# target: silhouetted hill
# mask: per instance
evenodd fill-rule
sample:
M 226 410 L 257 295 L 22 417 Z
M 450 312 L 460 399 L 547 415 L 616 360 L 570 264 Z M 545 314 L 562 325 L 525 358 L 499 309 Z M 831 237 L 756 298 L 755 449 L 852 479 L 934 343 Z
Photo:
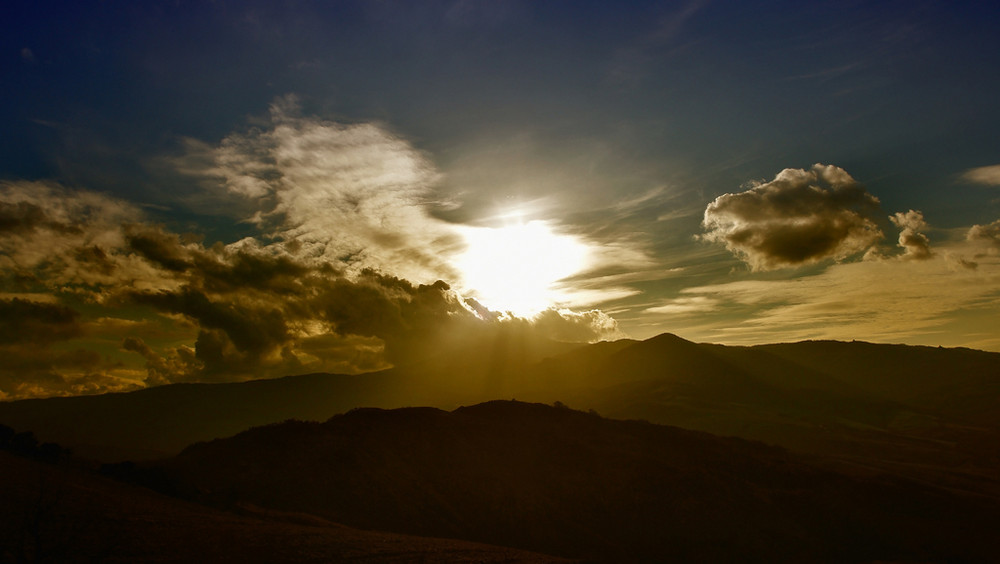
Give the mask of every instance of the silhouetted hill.
M 0 423 L 30 431 L 73 448 L 76 453 L 104 461 L 151 459 L 174 454 L 193 442 L 228 436 L 248 428 L 289 419 L 321 420 L 358 406 L 399 407 L 410 405 L 455 406 L 465 402 L 516 393 L 509 384 L 509 376 L 547 356 L 579 348 L 583 345 L 526 339 L 521 332 L 498 332 L 493 339 L 464 342 L 468 347 L 452 347 L 411 366 L 360 375 L 316 374 L 225 384 L 173 384 L 126 393 L 0 402 Z
M 787 451 L 754 442 L 636 421 L 616 421 L 564 408 L 497 400 L 448 412 L 430 408 L 355 410 L 323 422 L 289 422 L 252 429 L 234 437 L 191 446 L 164 466 L 174 479 L 195 489 L 205 501 L 227 504 L 243 501 L 269 508 L 313 514 L 359 527 L 475 540 L 569 556 L 620 562 L 783 562 L 984 561 L 995 556 L 994 531 L 1000 520 L 999 505 L 896 479 L 853 478 L 818 467 Z
M 310 563 L 348 562 L 371 563 L 474 563 L 491 562 L 556 563 L 562 559 L 511 549 L 466 542 L 357 530 L 310 515 L 243 506 L 237 514 L 174 499 L 73 468 L 45 464 L 0 451 L 0 562 L 167 563 L 171 562 Z
M 1000 412 L 996 408 L 996 401 L 1000 396 L 1000 354 L 962 348 L 948 349 L 937 347 L 894 345 L 880 345 L 862 342 L 808 341 L 802 343 L 766 345 L 753 348 L 836 379 L 881 398 L 931 410 L 994 428 L 1000 428 Z
M 126 393 L 26 400 L 0 403 L 0 421 L 19 429 L 24 429 L 72 447 L 77 454 L 102 460 L 147 459 L 173 455 L 192 442 L 231 435 L 250 427 L 295 418 L 322 420 L 333 414 L 361 405 L 394 405 L 386 399 L 405 392 L 405 384 L 395 385 L 389 373 L 382 372 L 362 375 L 315 374 L 232 384 L 175 384 Z
M 1000 384 L 1000 354 L 968 350 L 862 343 L 812 342 L 744 347 L 698 344 L 667 334 L 644 341 L 621 341 L 583 346 L 525 341 L 524 335 L 512 332 L 487 342 L 443 352 L 416 365 L 356 376 L 319 374 L 237 384 L 193 384 L 166 386 L 127 394 L 0 403 L 0 421 L 105 461 L 151 458 L 176 453 L 192 442 L 231 435 L 249 427 L 290 419 L 320 420 L 358 406 L 391 407 L 426 405 L 448 409 L 501 397 L 549 403 L 557 401 L 617 418 L 638 418 L 726 436 L 740 436 L 828 457 L 844 469 L 893 473 L 935 484 L 1000 498 Z
M 595 409 L 609 417 L 636 418 L 719 434 L 746 437 L 830 457 L 859 470 L 874 468 L 960 489 L 1000 497 L 1000 409 L 1000 354 L 966 350 L 862 343 L 810 342 L 752 347 L 736 347 L 691 343 L 670 334 L 633 344 L 580 365 L 571 354 L 552 358 L 532 368 L 533 390 L 517 397 L 545 402 L 555 397 L 577 408 Z

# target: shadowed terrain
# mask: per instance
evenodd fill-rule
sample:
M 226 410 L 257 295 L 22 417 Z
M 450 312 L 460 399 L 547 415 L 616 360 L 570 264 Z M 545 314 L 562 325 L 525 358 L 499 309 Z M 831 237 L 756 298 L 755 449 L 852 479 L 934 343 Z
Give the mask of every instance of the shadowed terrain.
M 1000 401 L 1000 354 L 972 350 L 840 342 L 811 342 L 745 347 L 697 344 L 666 334 L 641 342 L 627 340 L 581 346 L 523 342 L 509 335 L 489 342 L 469 342 L 417 364 L 363 375 L 316 374 L 234 384 L 177 384 L 130 393 L 0 403 L 0 422 L 72 448 L 78 454 L 106 461 L 151 459 L 171 455 L 194 442 L 229 436 L 247 428 L 292 418 L 319 421 L 358 406 L 389 408 L 423 404 L 447 409 L 503 397 L 548 403 L 561 401 L 577 409 L 593 409 L 612 418 L 636 418 L 724 435 L 744 437 L 826 457 L 827 462 L 847 471 L 891 473 L 967 492 L 1000 497 L 1000 413 L 994 408 Z
M 836 460 L 840 467 L 854 471 L 876 470 L 1000 498 L 1000 413 L 995 407 L 1000 401 L 1000 354 L 973 350 L 838 342 L 811 342 L 747 347 L 695 344 L 667 334 L 617 350 L 605 347 L 605 353 L 580 361 L 580 356 L 572 353 L 552 357 L 532 368 L 537 392 L 522 394 L 524 398 L 548 399 L 546 388 L 561 388 L 561 400 L 575 407 L 592 408 L 612 417 L 636 418 L 693 429 L 760 440 Z
M 1000 523 L 1000 504 L 884 476 L 857 478 L 823 469 L 803 457 L 764 444 L 636 421 L 619 421 L 559 407 L 498 400 L 448 412 L 431 408 L 359 409 L 323 422 L 289 422 L 252 429 L 231 438 L 194 445 L 162 465 L 178 487 L 204 502 L 226 506 L 241 502 L 288 511 L 303 512 L 359 527 L 474 540 L 578 558 L 625 562 L 774 561 L 848 562 L 985 560 L 995 555 L 992 533 Z
M 434 563 L 556 563 L 564 560 L 517 550 L 452 540 L 426 538 L 354 529 L 312 515 L 277 511 L 245 505 L 224 511 L 168 497 L 102 477 L 75 466 L 46 464 L 0 451 L 0 562 L 105 562 L 109 563 L 206 562 L 315 563 L 326 562 L 395 563 L 423 562 Z
M 173 384 L 132 392 L 0 402 L 0 424 L 35 432 L 37 436 L 71 447 L 76 454 L 103 461 L 152 459 L 175 454 L 193 442 L 228 436 L 251 427 L 290 419 L 321 420 L 359 406 L 394 407 L 429 405 L 447 407 L 504 396 L 508 391 L 508 378 L 543 358 L 581 347 L 576 345 L 539 340 L 520 340 L 506 336 L 487 342 L 463 342 L 442 352 L 436 358 L 396 369 L 358 375 L 312 374 L 227 384 L 199 383 Z

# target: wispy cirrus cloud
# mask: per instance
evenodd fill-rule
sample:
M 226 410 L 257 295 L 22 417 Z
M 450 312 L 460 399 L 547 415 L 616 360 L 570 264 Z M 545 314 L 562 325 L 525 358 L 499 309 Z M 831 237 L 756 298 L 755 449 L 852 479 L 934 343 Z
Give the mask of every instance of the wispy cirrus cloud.
M 744 344 L 811 339 L 827 339 L 962 345 L 997 350 L 1000 346 L 994 328 L 996 315 L 1000 315 L 1000 263 L 995 256 L 982 257 L 973 269 L 964 257 L 975 252 L 975 244 L 958 241 L 940 245 L 940 251 L 922 260 L 875 260 L 836 264 L 815 275 L 779 280 L 745 280 L 686 288 L 677 299 L 665 303 L 661 312 L 676 331 L 689 338 L 735 344 Z M 686 306 L 697 308 L 701 316 L 684 317 Z

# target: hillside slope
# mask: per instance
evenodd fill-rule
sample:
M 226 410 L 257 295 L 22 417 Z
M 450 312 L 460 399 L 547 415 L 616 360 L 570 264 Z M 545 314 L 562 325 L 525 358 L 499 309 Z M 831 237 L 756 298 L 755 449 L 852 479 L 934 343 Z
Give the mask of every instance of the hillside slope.
M 253 429 L 231 438 L 194 445 L 164 465 L 173 479 L 209 502 L 228 504 L 238 500 L 287 511 L 301 511 L 360 527 L 475 540 L 572 557 L 625 562 L 813 561 L 834 562 L 977 560 L 995 556 L 992 532 L 1000 523 L 1000 505 L 894 479 L 857 479 L 819 468 L 792 453 L 757 443 L 635 421 L 616 421 L 564 408 L 497 400 L 448 412 L 430 408 L 355 410 L 322 423 L 290 422 Z
M 1000 409 L 1000 354 L 977 351 L 863 343 L 810 342 L 752 347 L 737 347 L 692 343 L 671 335 L 663 335 L 604 354 L 581 366 L 574 354 L 553 357 L 532 368 L 533 389 L 517 397 L 548 402 L 553 396 L 576 408 L 594 409 L 611 417 L 646 419 L 653 422 L 754 439 L 836 459 L 842 467 L 894 473 L 940 485 L 1000 498 Z
M 0 562 L 39 562 L 166 563 L 171 562 L 316 563 L 343 562 L 404 564 L 411 562 L 444 563 L 557 563 L 565 560 L 512 549 L 452 540 L 427 538 L 358 530 L 309 515 L 273 511 L 245 506 L 237 514 L 162 496 L 150 491 L 112 481 L 82 470 L 45 464 L 0 451 Z
M 363 375 L 315 374 L 231 384 L 175 384 L 126 393 L 58 398 L 37 399 L 0 403 L 0 422 L 19 429 L 32 430 L 37 436 L 69 446 L 78 454 L 106 461 L 129 459 L 149 459 L 172 455 L 193 442 L 231 435 L 250 427 L 295 418 L 323 420 L 333 414 L 361 405 L 384 405 L 383 398 L 399 391 L 398 386 L 390 385 L 391 375 L 383 372 Z
M 831 458 L 840 468 L 861 472 L 886 472 L 1000 499 L 1000 390 L 1000 354 L 966 350 L 862 343 L 811 342 L 745 347 L 698 344 L 667 334 L 644 341 L 622 341 L 584 346 L 535 345 L 504 339 L 460 351 L 444 352 L 417 365 L 355 376 L 319 374 L 236 384 L 181 384 L 122 394 L 0 403 L 0 423 L 35 432 L 40 439 L 68 445 L 80 454 L 106 461 L 150 459 L 175 454 L 190 443 L 232 435 L 249 427 L 293 419 L 320 421 L 358 406 L 391 408 L 423 404 L 446 409 L 501 398 L 551 403 L 557 401 L 617 418 L 638 418 L 726 436 L 739 436 Z

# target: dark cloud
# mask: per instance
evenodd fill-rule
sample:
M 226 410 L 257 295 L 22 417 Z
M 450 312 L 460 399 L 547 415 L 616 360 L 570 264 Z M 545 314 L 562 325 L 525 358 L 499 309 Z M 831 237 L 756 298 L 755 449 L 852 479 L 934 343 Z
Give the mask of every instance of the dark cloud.
M 183 314 L 197 321 L 199 327 L 223 331 L 240 351 L 251 353 L 255 356 L 265 355 L 270 349 L 287 341 L 289 336 L 283 313 L 278 307 L 262 304 L 252 307 L 226 300 L 213 300 L 203 293 L 190 287 L 186 287 L 177 292 L 137 293 L 132 296 L 139 303 L 146 304 L 167 312 Z
M 71 308 L 56 304 L 33 302 L 15 298 L 10 300 L 0 300 L 0 344 L 19 343 L 29 343 L 44 344 L 70 339 L 81 334 L 80 314 Z
M 11 399 L 41 395 L 65 395 L 123 390 L 135 386 L 108 373 L 116 367 L 96 352 L 86 349 L 54 350 L 52 344 L 68 342 L 84 333 L 80 314 L 72 308 L 58 304 L 15 299 L 0 299 L 0 359 L 0 399 Z
M 437 352 L 454 335 L 468 336 L 488 330 L 488 323 L 476 315 L 446 283 L 418 284 L 368 268 L 350 276 L 329 264 L 284 253 L 287 246 L 264 247 L 253 243 L 207 249 L 148 225 L 142 233 L 135 231 L 128 237 L 130 248 L 171 276 L 178 284 L 174 288 L 143 291 L 129 290 L 121 294 L 129 301 L 171 315 L 181 315 L 199 329 L 192 353 L 182 350 L 163 355 L 136 339 L 125 339 L 123 349 L 140 354 L 147 362 L 148 382 L 200 380 L 226 380 L 278 375 L 333 366 L 351 372 L 410 362 Z M 350 342 L 361 348 L 351 349 Z
M 200 174 L 222 180 L 228 192 L 255 203 L 256 214 L 246 220 L 260 230 L 256 234 L 227 244 L 179 234 L 165 225 L 151 223 L 138 207 L 106 195 L 39 182 L 0 182 L 0 293 L 1 303 L 0 346 L 6 347 L 10 368 L 0 379 L 0 393 L 5 397 L 108 391 L 175 382 L 234 381 L 309 372 L 362 372 L 410 363 L 460 350 L 473 351 L 501 334 L 518 334 L 518 338 L 592 341 L 619 335 L 615 321 L 601 312 L 544 311 L 532 320 L 475 307 L 441 279 L 453 274 L 447 258 L 461 248 L 461 234 L 450 225 L 429 215 L 423 203 L 437 174 L 426 158 L 404 140 L 373 124 L 343 124 L 299 116 L 291 98 L 277 101 L 264 128 L 228 136 L 202 160 Z M 51 344 L 66 341 L 120 347 L 106 359 L 83 346 L 53 354 Z M 109 321 L 99 324 L 58 303 L 87 304 L 88 315 Z M 85 335 L 84 327 L 99 328 L 99 334 Z M 144 327 L 142 335 L 131 332 L 140 322 Z M 14 296 L 35 296 L 28 302 Z
M 279 294 L 290 294 L 303 291 L 303 279 L 314 270 L 317 276 L 328 277 L 338 274 L 332 266 L 321 264 L 313 268 L 297 262 L 289 256 L 277 256 L 238 250 L 225 259 L 221 257 L 222 253 L 200 253 L 195 256 L 195 264 L 203 278 L 204 284 L 207 289 L 218 292 L 230 292 L 241 291 L 247 288 Z
M 72 191 L 52 183 L 38 182 L 0 182 L 0 265 L 6 273 L 13 273 L 22 279 L 30 278 L 50 290 L 118 283 L 120 278 L 146 281 L 149 269 L 129 260 L 123 251 L 122 224 L 140 221 L 143 215 L 135 206 L 102 194 L 82 190 Z
M 177 289 L 127 293 L 128 299 L 168 314 L 184 316 L 199 329 L 193 348 L 161 355 L 137 339 L 126 339 L 122 347 L 147 359 L 148 382 L 240 379 L 328 369 L 356 372 L 415 362 L 459 348 L 473 349 L 499 332 L 518 330 L 524 338 L 542 338 L 569 341 L 593 341 L 620 336 L 615 320 L 598 311 L 581 313 L 548 310 L 529 320 L 472 307 L 446 283 L 418 284 L 368 268 L 349 276 L 330 266 L 286 255 L 272 256 L 273 248 L 248 247 L 233 251 L 187 248 L 186 255 L 175 247 L 181 245 L 180 238 L 156 236 L 156 256 L 185 257 L 184 283 Z
M 164 269 L 175 272 L 185 272 L 191 265 L 177 235 L 163 232 L 160 227 L 137 225 L 130 225 L 125 228 L 125 242 L 129 248 L 147 260 Z
M 881 239 L 883 235 L 876 222 L 880 203 L 841 168 L 817 164 L 808 170 L 785 169 L 770 182 L 760 184 L 744 192 L 719 196 L 706 208 L 702 225 L 706 232 L 701 239 L 721 243 L 757 271 L 812 263 L 827 259 L 841 259 L 865 251 Z
M 160 385 L 175 382 L 182 382 L 199 373 L 203 367 L 197 359 L 194 349 L 189 347 L 179 347 L 173 351 L 172 355 L 166 358 L 155 352 L 140 338 L 130 336 L 125 338 L 122 344 L 124 350 L 140 354 L 146 361 L 147 376 L 145 380 L 146 385 Z
M 0 202 L 0 233 L 6 233 L 21 234 L 33 231 L 38 227 L 47 223 L 47 216 L 40 206 L 21 201 L 16 203 Z
M 899 246 L 905 249 L 904 258 L 915 260 L 925 260 L 931 258 L 931 252 L 928 237 L 920 232 L 928 227 L 921 211 L 910 210 L 906 213 L 898 212 L 888 218 L 901 230 L 898 241 Z

